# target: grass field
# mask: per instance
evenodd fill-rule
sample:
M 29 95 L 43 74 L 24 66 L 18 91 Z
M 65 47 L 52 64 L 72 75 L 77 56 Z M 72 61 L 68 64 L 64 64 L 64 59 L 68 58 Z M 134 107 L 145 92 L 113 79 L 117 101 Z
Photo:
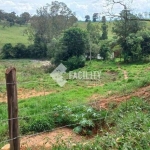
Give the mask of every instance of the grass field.
M 31 43 L 28 40 L 28 36 L 25 34 L 23 34 L 25 29 L 27 29 L 27 26 L 20 26 L 22 27 L 18 26 L 7 27 L 3 28 L 0 24 L 0 33 L 1 31 L 0 38 L 0 48 L 2 48 L 2 46 L 6 43 L 12 43 L 12 45 L 16 45 L 18 43 L 22 43 L 26 45 L 28 45 Z M 112 39 L 114 35 L 112 32 L 113 22 L 109 22 L 108 24 L 107 22 L 108 28 L 108 35 L 109 39 Z M 78 22 L 77 24 L 77 28 L 78 27 L 85 30 L 87 26 L 87 23 L 85 22 Z M 96 22 L 96 24 L 99 24 L 101 26 L 102 23 L 100 22 Z M 146 22 L 148 27 L 149 27 L 150 22 Z
M 86 143 L 78 143 L 73 147 L 69 147 L 64 143 L 53 147 L 54 150 L 81 149 L 116 150 L 114 149 L 128 150 L 143 149 L 148 150 L 150 146 L 150 123 L 149 119 L 150 115 L 150 63 L 142 62 L 131 64 L 125 64 L 117 59 L 114 61 L 102 61 L 92 60 L 92 62 L 87 61 L 85 67 L 73 71 L 73 73 L 86 71 L 89 73 L 95 71 L 101 71 L 101 76 L 100 80 L 69 79 L 69 73 L 65 73 L 63 78 L 67 80 L 66 86 L 61 87 L 50 77 L 50 73 L 43 66 L 41 61 L 26 59 L 14 60 L 0 60 L 0 124 L 1 122 L 0 131 L 0 146 L 1 148 L 6 142 L 1 143 L 3 141 L 8 139 L 8 130 L 7 101 L 5 79 L 5 72 L 8 67 L 12 66 L 17 69 L 17 80 L 19 107 L 19 118 L 20 134 L 21 136 L 30 135 L 45 131 L 50 131 L 58 127 L 61 127 L 66 125 L 80 135 L 85 135 L 91 138 L 91 140 L 87 140 Z M 28 46 L 27 36 L 22 33 L 28 27 L 24 26 L 20 27 L 14 26 L 10 28 L 4 28 L 0 27 L 1 32 L 0 37 L 0 48 L 6 43 L 11 43 L 14 45 L 21 42 Z M 108 22 L 108 31 L 109 39 L 113 39 L 112 28 L 113 24 Z M 85 29 L 87 23 L 83 22 L 78 22 L 78 27 Z
M 21 27 L 16 25 L 11 27 L 7 27 L 3 28 L 0 24 L 0 33 L 1 31 L 0 38 L 0 48 L 2 48 L 2 46 L 6 43 L 11 43 L 13 46 L 17 44 L 18 43 L 22 43 L 26 45 L 28 45 L 31 43 L 28 41 L 28 37 L 25 33 L 24 35 L 24 30 L 27 29 L 27 26 L 21 26 Z M 113 38 L 112 29 L 113 24 L 112 23 L 108 23 L 108 35 L 111 40 Z M 83 22 L 79 22 L 78 21 L 77 26 L 82 29 L 86 29 L 87 23 Z M 101 27 L 101 23 L 98 22 L 97 25 L 98 23 Z
M 72 120 L 71 116 L 77 115 L 80 116 L 80 113 L 85 113 L 86 110 L 91 107 L 89 103 L 97 101 L 105 102 L 110 99 L 111 101 L 109 106 L 110 108 L 107 114 L 109 119 L 104 123 L 108 125 L 114 124 L 114 120 L 118 119 L 108 136 L 112 138 L 110 141 L 119 138 L 119 140 L 128 142 L 129 134 L 125 134 L 123 140 L 121 135 L 128 132 L 120 130 L 125 127 L 125 130 L 131 129 L 133 138 L 138 129 L 138 134 L 147 133 L 150 127 L 150 123 L 148 119 L 149 111 L 149 105 L 146 101 L 142 99 L 142 95 L 146 97 L 145 91 L 141 90 L 142 93 L 139 92 L 140 88 L 147 87 L 146 90 L 150 90 L 148 86 L 150 83 L 150 63 L 126 64 L 120 63 L 117 61 L 106 62 L 98 61 L 87 62 L 85 67 L 74 71 L 101 71 L 101 81 L 68 80 L 66 84 L 63 88 L 59 87 L 55 81 L 51 78 L 49 73 L 45 73 L 43 69 L 41 69 L 41 64 L 32 60 L 0 60 L 0 83 L 5 83 L 5 71 L 7 67 L 11 66 L 15 66 L 17 70 L 18 92 L 22 96 L 19 100 L 19 117 L 21 117 L 19 124 L 20 124 L 20 129 L 21 135 L 31 134 L 45 130 L 50 130 L 54 128 L 68 124 L 79 123 L 82 119 L 74 121 Z M 8 126 L 6 122 L 2 122 L 0 128 L 0 141 L 7 139 Z M 0 120 L 7 120 L 7 106 L 5 102 L 0 103 Z M 5 99 L 6 95 L 5 84 L 0 85 L 0 99 Z M 134 119 L 136 111 L 141 117 L 134 120 L 135 126 L 132 126 L 132 119 Z M 137 90 L 137 95 L 136 93 L 127 98 L 123 100 L 121 97 L 133 93 Z M 34 90 L 34 94 L 28 98 L 26 94 Z M 139 119 L 144 119 L 146 120 L 141 120 L 139 128 L 135 125 L 139 123 Z M 119 103 L 114 96 L 120 96 L 120 101 Z M 48 94 L 38 95 L 38 93 L 42 91 Z M 125 114 L 123 111 L 124 109 L 130 109 Z M 122 101 L 122 105 L 116 108 L 116 104 L 118 105 Z M 68 73 L 63 76 L 67 79 Z M 132 99 L 132 101 L 126 102 L 127 99 Z M 133 103 L 137 106 L 132 109 Z M 60 110 L 67 115 L 61 115 L 64 113 L 60 113 Z M 105 139 L 105 136 L 103 136 L 99 139 Z M 85 111 L 82 107 L 83 106 L 87 108 Z M 148 142 L 149 138 L 144 137 Z M 142 109 L 146 107 L 146 112 Z M 144 128 L 144 131 L 140 130 L 140 128 Z M 106 139 L 103 143 L 101 144 L 106 144 Z M 122 119 L 118 116 L 123 115 Z M 71 113 L 71 115 L 67 116 L 68 113 Z M 139 98 L 131 98 L 135 96 Z M 109 113 L 113 110 L 113 114 Z M 115 132 L 112 136 L 111 132 Z M 103 117 L 106 117 L 105 112 Z M 125 73 L 127 77 L 125 80 Z M 54 115 L 58 113 L 57 117 Z M 106 130 L 102 132 L 105 134 Z M 113 107 L 110 106 L 115 106 L 115 110 Z M 81 106 L 78 109 L 77 106 Z M 135 112 L 131 111 L 135 109 Z M 117 130 L 119 127 L 120 131 Z M 137 134 L 135 136 L 137 139 Z M 146 92 L 150 93 L 149 91 Z
M 108 35 L 109 39 L 112 39 L 114 35 L 112 32 L 113 22 L 109 22 L 107 23 L 108 27 Z M 85 30 L 87 27 L 87 22 L 79 22 L 77 23 L 77 27 L 78 27 Z M 102 23 L 100 22 L 96 22 L 93 24 L 98 24 L 101 28 Z
M 18 26 L 7 27 L 3 28 L 0 24 L 0 34 L 1 32 L 0 37 L 0 48 L 2 48 L 2 46 L 6 43 L 11 43 L 13 46 L 17 44 L 18 43 L 22 43 L 26 45 L 29 45 L 30 44 L 28 40 L 28 36 L 25 34 L 23 34 L 25 29 L 28 27 L 26 26 L 20 26 L 22 27 Z

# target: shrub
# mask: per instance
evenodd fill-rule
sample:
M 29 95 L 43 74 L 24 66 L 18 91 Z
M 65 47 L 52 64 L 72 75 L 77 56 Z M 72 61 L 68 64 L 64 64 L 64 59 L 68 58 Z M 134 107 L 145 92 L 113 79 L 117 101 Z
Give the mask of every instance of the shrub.
M 29 57 L 32 58 L 42 58 L 46 57 L 46 54 L 47 48 L 45 44 L 32 44 L 34 45 L 29 45 L 28 47 L 28 51 L 30 55 Z
M 13 49 L 14 58 L 28 58 L 29 54 L 28 53 L 25 45 L 21 43 L 19 43 L 16 45 L 15 46 Z
M 48 130 L 50 130 L 54 128 L 54 120 L 50 118 L 46 117 L 41 118 L 43 117 L 39 118 L 38 118 L 34 120 L 33 121 L 30 125 L 29 130 L 30 131 L 38 132 L 42 132 Z
M 2 57 L 3 59 L 14 58 L 13 49 L 13 47 L 11 43 L 8 43 L 4 45 L 2 49 Z
M 105 118 L 107 114 L 107 111 L 104 110 L 98 111 L 93 108 L 89 106 L 81 106 L 74 108 L 70 108 L 67 106 L 56 106 L 53 110 L 53 115 L 57 124 L 60 125 L 70 125 L 70 127 L 72 127 L 75 133 L 84 135 L 88 135 L 92 133 L 95 130 L 97 130 L 97 128 L 103 126 L 105 122 Z
M 66 58 L 62 59 L 65 60 L 63 59 L 68 59 L 74 56 L 80 57 L 79 56 L 83 55 L 87 47 L 88 39 L 87 33 L 83 30 L 82 30 L 79 28 L 71 28 L 69 29 L 64 32 L 64 35 L 62 39 L 63 46 L 65 47 L 67 55 Z
M 103 59 L 104 60 L 108 59 L 108 58 L 110 54 L 110 48 L 105 44 L 103 44 L 100 49 L 100 55 Z
M 85 57 L 84 56 L 76 57 L 78 56 L 74 56 L 68 59 L 68 60 L 63 62 L 66 67 L 67 67 L 68 71 L 72 71 L 72 70 L 80 68 L 85 66 Z

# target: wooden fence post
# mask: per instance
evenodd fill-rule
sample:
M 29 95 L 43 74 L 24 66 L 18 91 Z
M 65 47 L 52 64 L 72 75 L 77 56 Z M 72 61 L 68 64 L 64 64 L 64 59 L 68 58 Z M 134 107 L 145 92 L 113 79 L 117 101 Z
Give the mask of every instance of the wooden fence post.
M 16 74 L 16 69 L 11 67 L 7 69 L 5 74 L 6 80 L 7 95 L 8 111 L 8 116 L 9 130 L 10 146 L 10 150 L 20 150 L 20 144 L 19 133 L 18 116 L 18 106 L 17 91 Z

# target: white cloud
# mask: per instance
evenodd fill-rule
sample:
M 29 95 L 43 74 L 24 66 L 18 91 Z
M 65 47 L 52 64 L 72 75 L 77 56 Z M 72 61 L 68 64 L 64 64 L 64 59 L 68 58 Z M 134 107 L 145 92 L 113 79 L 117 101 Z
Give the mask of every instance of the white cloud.
M 74 13 L 75 11 L 78 18 L 84 20 L 85 15 L 89 14 L 92 18 L 93 13 L 100 13 L 105 12 L 109 9 L 103 6 L 107 5 L 106 4 L 106 0 L 72 0 L 60 0 L 67 4 L 67 5 Z M 52 0 L 22 0 L 0 0 L 0 9 L 1 9 L 7 12 L 15 11 L 18 14 L 28 11 L 29 13 L 33 14 L 37 11 L 35 10 L 40 7 L 45 5 L 47 3 L 51 3 Z M 129 6 L 136 12 L 141 12 L 150 11 L 150 0 L 133 0 L 133 4 L 129 3 Z M 114 13 L 119 13 L 123 8 L 123 6 L 117 5 L 114 8 Z M 127 1 L 132 1 L 130 0 L 124 0 L 124 2 Z
M 32 14 L 33 14 L 37 11 L 35 10 L 41 6 L 41 5 L 37 3 L 22 2 L 14 2 L 10 0 L 4 1 L 5 0 L 0 0 L 1 6 L 0 4 L 0 9 L 4 10 L 6 12 L 11 12 L 13 11 L 17 13 L 18 14 L 20 14 L 24 12 L 28 12 Z
M 2 5 L 15 6 L 15 3 L 11 1 L 4 1 Z

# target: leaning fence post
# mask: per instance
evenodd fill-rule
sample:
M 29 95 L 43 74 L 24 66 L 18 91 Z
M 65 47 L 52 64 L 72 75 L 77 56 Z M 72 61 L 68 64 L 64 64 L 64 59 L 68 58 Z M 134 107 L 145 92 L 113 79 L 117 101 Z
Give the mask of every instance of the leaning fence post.
M 7 69 L 5 74 L 6 80 L 7 95 L 8 111 L 8 116 L 9 130 L 10 146 L 10 150 L 20 150 L 20 144 L 19 133 L 18 116 L 18 106 L 17 91 L 16 74 L 16 69 L 11 67 Z

